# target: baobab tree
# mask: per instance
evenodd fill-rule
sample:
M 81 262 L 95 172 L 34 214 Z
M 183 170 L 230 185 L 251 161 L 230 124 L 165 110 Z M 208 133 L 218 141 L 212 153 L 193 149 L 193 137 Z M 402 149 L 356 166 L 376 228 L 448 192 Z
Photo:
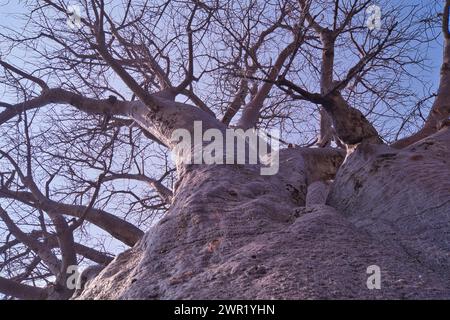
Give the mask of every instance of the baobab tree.
M 0 188 L 0 290 L 6 297 L 32 299 L 68 299 L 76 290 L 70 284 L 72 266 L 93 265 L 101 272 L 75 297 L 115 299 L 222 298 L 444 298 L 449 296 L 448 259 L 450 216 L 450 130 L 450 66 L 449 0 L 423 3 L 354 0 L 200 1 L 79 1 L 75 6 L 63 1 L 23 2 L 15 27 L 3 26 L 0 35 L 3 97 L 1 101 Z M 277 129 L 280 135 L 271 137 L 284 147 L 273 148 L 256 163 L 204 163 L 189 162 L 176 133 L 195 135 L 199 123 L 203 135 L 214 129 L 216 139 L 230 130 Z M 429 88 L 423 75 L 427 68 L 427 47 L 437 43 L 444 46 L 438 88 Z M 279 158 L 276 175 L 262 175 L 260 168 Z M 369 270 L 381 271 L 381 279 L 372 291 L 367 279 Z M 198 155 L 198 144 L 191 140 L 189 157 Z M 219 155 L 224 158 L 231 156 L 225 140 Z M 206 149 L 214 139 L 199 142 Z

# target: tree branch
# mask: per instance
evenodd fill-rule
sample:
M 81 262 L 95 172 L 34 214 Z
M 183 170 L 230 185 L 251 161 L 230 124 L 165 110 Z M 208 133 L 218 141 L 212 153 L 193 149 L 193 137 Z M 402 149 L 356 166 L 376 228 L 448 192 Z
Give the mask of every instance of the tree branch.
M 111 181 L 119 179 L 130 179 L 145 182 L 154 188 L 155 190 L 166 203 L 169 204 L 171 203 L 173 194 L 171 190 L 164 186 L 159 180 L 153 179 L 142 174 L 112 174 L 104 177 L 103 181 Z
M 30 237 L 25 233 L 19 229 L 16 225 L 11 219 L 5 210 L 0 206 L 0 217 L 3 221 L 9 230 L 14 236 L 18 240 L 35 252 L 44 262 L 55 276 L 59 275 L 61 271 L 61 263 L 57 257 L 51 252 L 50 248 L 48 248 L 43 244 Z
M 449 22 L 450 0 L 446 0 L 443 13 L 442 24 L 443 37 L 444 41 L 443 62 L 441 68 L 439 85 L 436 97 L 429 114 L 423 126 L 419 131 L 412 135 L 394 142 L 391 146 L 399 149 L 404 148 L 437 132 L 441 128 L 441 123 L 447 120 L 450 116 L 450 37 Z
M 22 284 L 12 280 L 10 280 L 0 276 L 0 292 L 6 295 L 14 297 L 18 299 L 27 300 L 41 300 L 45 299 L 47 295 L 47 291 L 45 289 L 33 286 Z
M 8 63 L 4 61 L 0 60 L 0 65 L 4 67 L 4 68 L 13 72 L 39 85 L 43 91 L 49 89 L 48 85 L 42 80 L 23 71 Z
M 255 126 L 259 118 L 260 112 L 264 101 L 267 97 L 274 84 L 274 82 L 278 76 L 284 63 L 289 56 L 293 53 L 300 42 L 298 37 L 296 36 L 294 41 L 281 51 L 274 64 L 271 68 L 268 74 L 267 79 L 250 102 L 244 106 L 241 118 L 239 120 L 237 126 L 244 129 L 247 129 Z
M 23 102 L 10 106 L 0 113 L 0 124 L 4 123 L 16 116 L 25 111 L 36 109 L 52 103 L 59 104 L 70 104 L 82 111 L 93 114 L 126 115 L 128 114 L 127 102 L 119 101 L 118 100 L 104 99 L 99 100 L 85 97 L 81 95 L 59 88 L 52 88 L 45 91 L 39 96 Z

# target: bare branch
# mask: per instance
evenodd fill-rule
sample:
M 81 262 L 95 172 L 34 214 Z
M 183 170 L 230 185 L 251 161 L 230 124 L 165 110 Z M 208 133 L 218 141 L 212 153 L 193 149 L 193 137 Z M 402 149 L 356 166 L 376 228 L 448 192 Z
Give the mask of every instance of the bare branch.
M 3 277 L 0 277 L 0 292 L 6 295 L 15 297 L 16 298 L 26 300 L 42 300 L 46 298 L 47 294 L 45 289 L 33 286 L 22 284 L 12 280 L 7 279 Z

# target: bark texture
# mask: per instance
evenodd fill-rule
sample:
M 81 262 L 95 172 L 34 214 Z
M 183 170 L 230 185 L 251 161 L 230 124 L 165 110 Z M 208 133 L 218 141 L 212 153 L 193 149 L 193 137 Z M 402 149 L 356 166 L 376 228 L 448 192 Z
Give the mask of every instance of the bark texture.
M 311 149 L 293 148 L 280 151 L 280 172 L 274 176 L 260 176 L 256 166 L 192 166 L 187 168 L 175 191 L 173 204 L 167 215 L 131 249 L 121 254 L 90 283 L 79 298 L 84 299 L 240 299 L 383 298 L 450 298 L 450 285 L 447 272 L 450 261 L 448 254 L 450 218 L 450 129 L 444 128 L 436 134 L 401 151 L 378 143 L 360 143 L 340 168 L 344 155 L 331 149 Z M 381 269 L 381 290 L 368 290 L 366 283 L 368 276 L 366 270 L 369 265 L 378 265 Z M 320 204 L 321 200 L 305 200 L 314 198 L 316 192 L 322 200 L 326 184 L 319 181 L 331 180 L 339 169 L 331 186 L 326 204 Z

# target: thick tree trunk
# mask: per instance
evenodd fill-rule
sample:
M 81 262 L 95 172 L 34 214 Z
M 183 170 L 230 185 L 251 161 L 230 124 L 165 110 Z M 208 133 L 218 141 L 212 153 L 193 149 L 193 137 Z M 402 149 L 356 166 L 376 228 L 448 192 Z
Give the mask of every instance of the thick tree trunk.
M 430 270 L 448 286 L 448 272 L 450 265 L 449 249 L 450 245 L 450 183 L 450 128 L 444 128 L 439 132 L 400 151 L 389 147 L 378 145 L 367 145 L 356 150 L 338 172 L 328 203 L 344 215 L 346 219 L 358 228 L 367 232 L 374 238 L 399 252 L 404 252 L 416 261 L 416 265 L 425 270 Z
M 305 207 L 306 199 L 316 199 L 313 194 L 307 197 L 307 191 L 318 192 L 321 182 L 332 179 L 342 160 L 342 155 L 330 149 L 308 149 L 294 148 L 281 151 L 280 172 L 274 176 L 261 176 L 256 166 L 192 166 L 186 169 L 174 195 L 174 202 L 168 213 L 136 246 L 120 255 L 86 288 L 80 299 L 151 299 L 284 298 L 288 299 L 309 298 L 413 298 L 450 297 L 450 285 L 447 272 L 450 261 L 448 257 L 450 213 L 450 130 L 446 128 L 438 133 L 401 151 L 378 144 L 362 143 L 345 161 L 332 184 L 326 205 L 312 201 Z M 381 290 L 369 290 L 366 283 L 368 277 L 367 266 L 376 265 L 381 269 Z

